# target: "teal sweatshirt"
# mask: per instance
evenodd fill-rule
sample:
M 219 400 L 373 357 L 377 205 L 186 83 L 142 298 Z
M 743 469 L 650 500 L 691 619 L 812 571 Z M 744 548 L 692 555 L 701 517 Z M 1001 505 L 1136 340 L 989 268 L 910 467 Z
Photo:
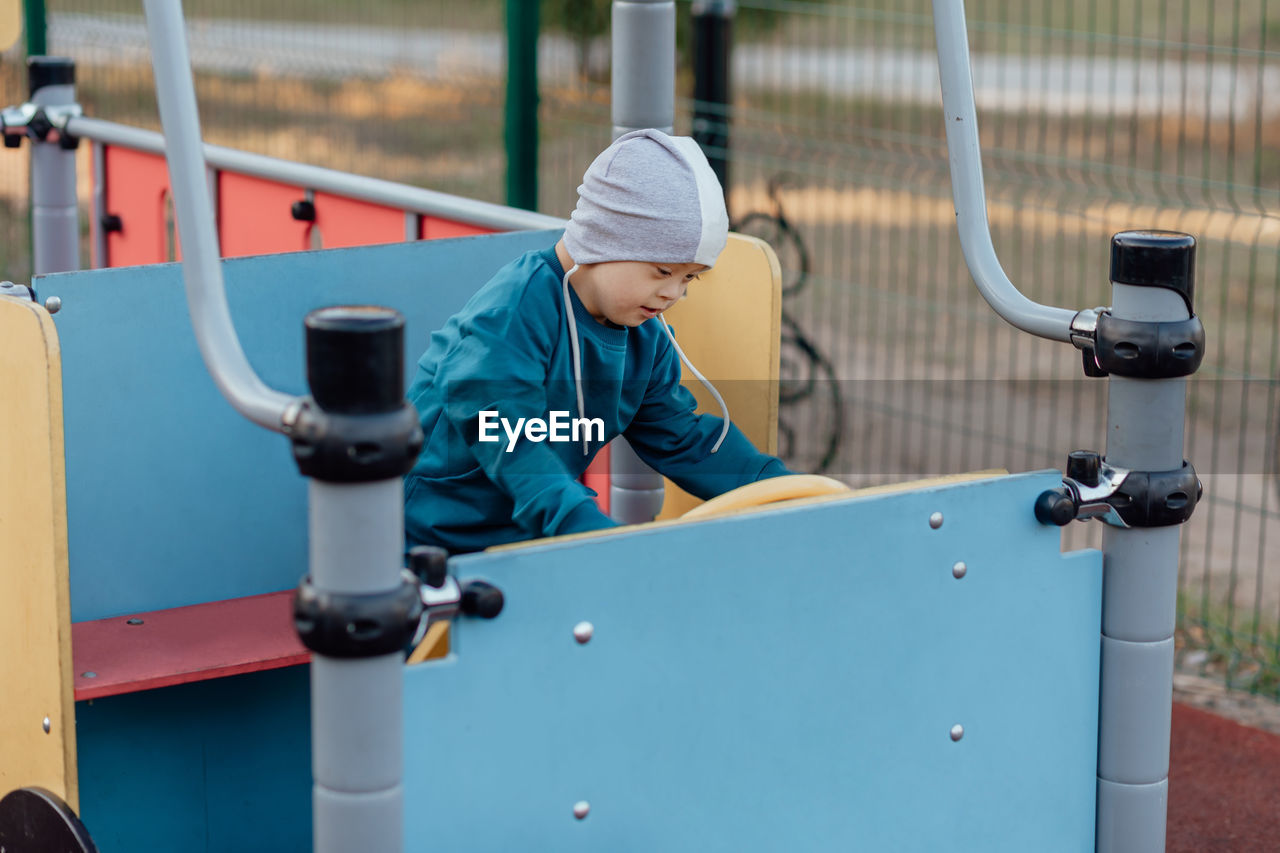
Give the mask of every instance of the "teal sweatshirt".
M 699 498 L 708 498 L 757 480 L 790 473 L 779 459 L 759 452 L 733 425 L 717 453 L 709 452 L 723 430 L 721 417 L 695 414 L 696 400 L 680 383 L 680 360 L 657 318 L 631 328 L 604 326 L 591 317 L 570 287 L 580 342 L 585 411 L 580 416 L 602 422 L 580 430 L 576 440 L 553 441 L 537 429 L 512 435 L 521 418 L 558 422 L 555 438 L 574 438 L 569 423 L 579 417 L 562 291 L 563 270 L 553 248 L 527 253 L 498 271 L 431 339 L 408 395 L 419 414 L 426 440 L 421 455 L 405 481 L 406 543 L 438 545 L 456 553 L 532 538 L 604 528 L 617 524 L 596 508 L 593 491 L 577 480 L 601 447 L 623 434 L 645 462 Z

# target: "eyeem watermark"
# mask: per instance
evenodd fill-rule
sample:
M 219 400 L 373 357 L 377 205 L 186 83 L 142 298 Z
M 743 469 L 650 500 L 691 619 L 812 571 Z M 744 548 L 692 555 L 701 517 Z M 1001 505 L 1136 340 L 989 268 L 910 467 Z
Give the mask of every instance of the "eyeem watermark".
M 522 434 L 529 441 L 537 443 L 545 440 L 555 442 L 577 442 L 583 439 L 600 442 L 604 442 L 604 423 L 602 418 L 571 418 L 568 411 L 551 411 L 547 420 L 540 418 L 517 418 L 514 424 L 494 410 L 482 410 L 479 414 L 479 442 L 500 442 L 499 426 L 507 438 L 506 452 L 512 452 Z

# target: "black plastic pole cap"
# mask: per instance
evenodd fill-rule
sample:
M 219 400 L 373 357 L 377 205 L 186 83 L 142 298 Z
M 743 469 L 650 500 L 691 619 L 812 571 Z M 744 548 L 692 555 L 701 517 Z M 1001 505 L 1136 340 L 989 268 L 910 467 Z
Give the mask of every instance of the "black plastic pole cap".
M 35 56 L 28 59 L 28 71 L 29 91 L 32 96 L 41 88 L 54 85 L 75 85 L 75 63 L 70 57 L 42 56 Z
M 403 340 L 405 320 L 401 313 L 393 309 L 377 306 L 334 306 L 311 311 L 305 319 L 307 378 L 312 395 L 320 409 L 328 413 L 348 415 L 380 414 L 395 411 L 404 404 Z
M 1114 235 L 1111 242 L 1110 280 L 1114 283 L 1141 286 L 1165 287 L 1176 291 L 1183 295 L 1190 312 L 1193 304 L 1196 239 L 1190 235 L 1179 232 L 1149 230 L 1120 232 Z

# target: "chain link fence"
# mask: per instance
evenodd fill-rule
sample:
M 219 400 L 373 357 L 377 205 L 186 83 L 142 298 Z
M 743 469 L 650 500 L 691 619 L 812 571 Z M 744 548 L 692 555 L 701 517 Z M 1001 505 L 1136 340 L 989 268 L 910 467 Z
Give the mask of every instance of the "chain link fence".
M 1179 607 L 1180 661 L 1218 674 L 1233 686 L 1280 699 L 1280 36 L 1280 0 L 1068 0 L 1059 4 L 974 0 L 967 5 L 993 240 L 1010 278 L 1034 300 L 1075 309 L 1107 304 L 1109 236 L 1129 228 L 1183 229 L 1200 240 L 1196 305 L 1207 329 L 1210 354 L 1189 389 L 1187 451 L 1205 483 L 1205 500 L 1184 530 Z M 729 194 L 731 218 L 777 246 L 786 279 L 782 444 L 793 468 L 824 471 L 858 485 L 992 467 L 1014 470 L 1061 466 L 1069 449 L 1104 447 L 1105 383 L 1083 378 L 1075 351 L 1007 328 L 980 299 L 967 273 L 955 233 L 929 2 L 739 0 L 731 68 Z M 213 143 L 498 202 L 504 201 L 503 109 L 505 41 L 501 0 L 400 2 L 188 0 L 186 6 L 204 133 Z M 607 0 L 545 0 L 540 44 L 539 208 L 547 214 L 568 215 L 582 170 L 610 140 Z M 88 115 L 158 130 L 141 4 L 117 0 L 49 0 L 50 51 L 77 59 L 81 99 Z M 8 151 L 0 160 L 0 229 L 6 278 L 29 276 L 26 153 Z M 0 56 L 0 83 L 7 104 L 26 99 L 19 48 Z M 690 133 L 692 69 L 682 48 L 676 130 Z M 1073 525 L 1065 536 L 1071 547 L 1099 542 L 1096 526 Z M 680 38 L 687 44 L 690 5 L 680 2 Z M 87 159 L 80 177 L 87 203 Z

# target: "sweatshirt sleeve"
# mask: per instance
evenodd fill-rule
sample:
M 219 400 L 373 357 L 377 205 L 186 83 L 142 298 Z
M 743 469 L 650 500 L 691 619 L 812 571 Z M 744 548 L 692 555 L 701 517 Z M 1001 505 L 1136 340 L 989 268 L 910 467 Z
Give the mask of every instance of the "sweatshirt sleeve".
M 725 421 L 720 416 L 695 413 L 697 403 L 692 394 L 680 384 L 680 362 L 669 340 L 664 335 L 658 340 L 654 369 L 641 406 L 624 434 L 642 460 L 697 497 L 707 499 L 755 481 L 793 473 L 777 458 L 760 452 L 732 423 L 720 448 L 714 454 L 710 451 L 720 436 Z
M 480 412 L 495 411 L 513 423 L 518 418 L 544 417 L 547 409 L 545 386 L 550 353 L 549 337 L 521 322 L 516 311 L 474 315 L 440 363 L 437 376 L 443 387 L 445 414 L 451 425 L 463 436 L 473 460 L 459 460 L 459 468 L 473 467 L 477 461 L 491 481 L 514 502 L 513 521 L 535 537 L 614 527 L 616 523 L 597 508 L 590 490 L 574 478 L 559 457 L 546 444 L 521 440 L 510 453 L 501 427 L 497 427 L 498 441 L 480 441 Z

